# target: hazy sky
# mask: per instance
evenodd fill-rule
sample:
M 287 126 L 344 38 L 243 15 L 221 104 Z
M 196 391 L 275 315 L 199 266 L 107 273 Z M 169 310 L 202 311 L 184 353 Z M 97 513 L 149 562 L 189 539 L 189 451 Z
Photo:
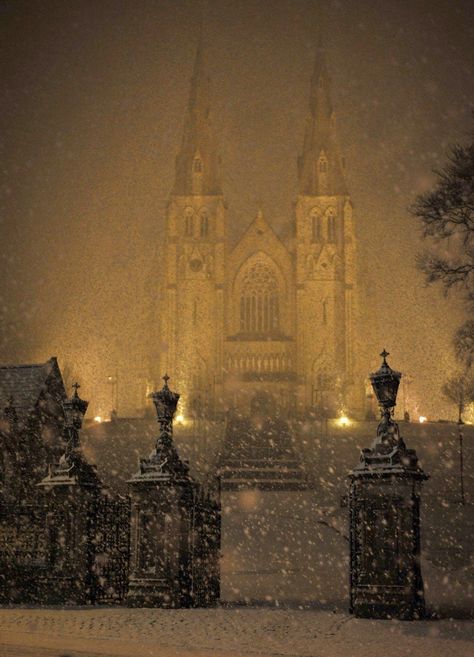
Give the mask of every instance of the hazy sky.
M 179 0 L 0 1 L 1 131 L 1 220 L 0 362 L 42 361 L 54 354 L 74 368 L 95 411 L 108 408 L 110 395 L 105 376 L 119 368 L 120 377 L 138 377 L 144 366 L 149 300 L 160 280 L 159 245 L 163 235 L 163 209 L 171 188 L 197 39 L 200 2 Z M 423 413 L 438 414 L 439 388 L 452 365 L 450 336 L 463 317 L 455 300 L 444 300 L 437 288 L 426 288 L 413 262 L 421 247 L 416 223 L 406 211 L 416 194 L 430 183 L 430 170 L 443 162 L 447 146 L 472 131 L 474 36 L 472 2 L 451 0 L 341 1 L 326 2 L 324 27 L 342 150 L 346 158 L 348 180 L 354 203 L 361 275 L 369 294 L 370 306 L 365 306 L 364 340 L 368 353 L 367 371 L 376 367 L 381 346 L 392 352 L 392 365 L 414 376 L 412 391 Z M 316 39 L 318 3 L 299 0 L 216 0 L 208 2 L 205 30 L 213 96 L 213 123 L 222 154 L 224 191 L 228 201 L 231 233 L 238 237 L 261 205 L 269 221 L 279 230 L 291 219 L 296 187 L 296 158 L 302 143 Z

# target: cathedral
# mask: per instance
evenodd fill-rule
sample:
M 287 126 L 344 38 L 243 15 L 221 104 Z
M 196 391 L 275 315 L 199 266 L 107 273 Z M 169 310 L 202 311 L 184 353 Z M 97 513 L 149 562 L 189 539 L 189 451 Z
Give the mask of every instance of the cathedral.
M 181 145 L 175 162 L 175 177 L 167 208 L 161 292 L 156 317 L 160 348 L 152 378 L 157 381 L 164 371 L 172 377 L 174 388 L 181 392 L 181 415 L 215 417 L 234 408 L 244 415 L 263 407 L 288 416 L 312 413 L 320 417 L 333 417 L 343 413 L 361 414 L 363 381 L 356 376 L 355 329 L 357 315 L 356 254 L 352 204 L 345 180 L 345 162 L 339 151 L 330 84 L 324 49 L 319 45 L 310 85 L 309 108 L 302 149 L 297 162 L 297 187 L 290 234 L 283 240 L 260 210 L 246 228 L 235 246 L 230 246 L 227 230 L 227 210 L 219 153 L 211 125 L 211 94 L 202 41 L 197 49 Z

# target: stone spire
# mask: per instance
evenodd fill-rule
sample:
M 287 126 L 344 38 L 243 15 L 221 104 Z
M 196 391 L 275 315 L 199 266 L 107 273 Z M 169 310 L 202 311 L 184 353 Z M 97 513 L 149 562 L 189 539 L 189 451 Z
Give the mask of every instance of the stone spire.
M 180 149 L 176 159 L 175 174 L 175 183 L 173 189 L 173 195 L 221 195 L 220 166 L 220 159 L 217 152 L 209 118 L 210 112 L 210 82 L 207 72 L 205 46 L 201 29 L 191 83 L 188 105 L 185 117 L 183 137 Z
M 319 38 L 316 54 L 315 64 L 311 81 L 310 102 L 310 112 L 307 120 L 302 154 L 298 157 L 298 185 L 300 194 L 313 196 L 324 195 L 345 195 L 347 191 L 343 173 L 343 163 L 339 153 L 336 136 L 335 117 L 331 99 L 331 80 L 328 72 L 324 46 Z

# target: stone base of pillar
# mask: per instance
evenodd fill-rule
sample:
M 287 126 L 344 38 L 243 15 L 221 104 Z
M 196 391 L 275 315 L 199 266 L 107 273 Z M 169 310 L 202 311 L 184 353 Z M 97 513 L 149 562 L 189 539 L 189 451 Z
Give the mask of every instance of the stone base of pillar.
M 353 591 L 352 611 L 355 616 L 359 618 L 415 620 L 424 618 L 426 613 L 424 600 L 423 589 L 419 591 L 414 591 L 406 587 L 369 586 L 365 587 L 358 586 Z
M 178 589 L 173 589 L 165 578 L 131 578 L 129 581 L 129 588 L 126 600 L 127 607 L 181 608 L 190 606 L 184 599 L 183 593 Z
M 351 587 L 350 610 L 355 616 L 363 618 L 396 618 L 402 620 L 413 620 L 422 618 L 425 614 L 424 594 L 420 563 L 420 506 L 421 484 L 427 477 L 419 467 L 415 452 L 405 448 L 403 443 L 390 448 L 377 443 L 373 450 L 363 450 L 361 464 L 350 473 L 351 485 L 349 499 L 351 560 L 350 575 Z
M 38 580 L 38 587 L 41 592 L 41 604 L 46 605 L 68 605 L 81 606 L 93 603 L 91 592 L 92 587 L 90 582 L 81 581 L 81 579 L 75 577 L 56 576 L 52 577 L 40 577 Z

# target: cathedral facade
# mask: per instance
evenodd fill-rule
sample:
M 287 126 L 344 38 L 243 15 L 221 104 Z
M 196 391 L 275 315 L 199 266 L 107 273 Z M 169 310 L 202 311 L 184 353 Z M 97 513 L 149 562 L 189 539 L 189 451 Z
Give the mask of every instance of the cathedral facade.
M 344 161 L 339 152 L 324 49 L 319 48 L 311 81 L 309 110 L 302 151 L 297 163 L 297 194 L 292 221 L 292 234 L 285 240 L 278 236 L 260 210 L 234 247 L 230 246 L 227 233 L 227 209 L 221 178 L 220 160 L 210 121 L 210 89 L 202 43 L 196 56 L 181 146 L 176 159 L 175 178 L 167 209 L 162 288 L 157 313 L 160 350 L 153 379 L 166 371 L 181 394 L 183 416 L 212 415 L 234 408 L 245 414 L 262 405 L 289 415 L 312 412 L 323 417 L 361 410 L 360 381 L 355 380 L 355 343 L 356 301 L 355 242 L 352 205 L 345 181 Z

